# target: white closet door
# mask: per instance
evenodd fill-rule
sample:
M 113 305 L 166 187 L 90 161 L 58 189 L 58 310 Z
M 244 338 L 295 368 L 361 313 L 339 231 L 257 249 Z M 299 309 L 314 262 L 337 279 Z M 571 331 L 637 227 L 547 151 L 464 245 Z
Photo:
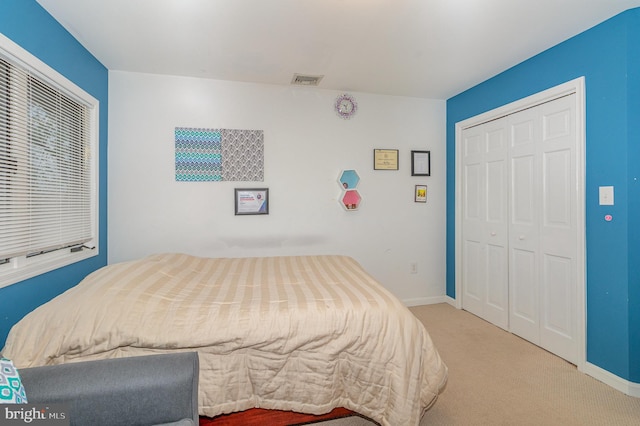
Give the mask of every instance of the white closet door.
M 576 217 L 577 195 L 575 153 L 576 146 L 574 102 L 572 95 L 512 115 L 509 126 L 511 137 L 510 156 L 512 189 L 511 194 L 509 235 L 510 269 L 510 331 L 572 362 L 577 362 L 576 321 L 576 278 L 577 232 Z
M 539 320 L 540 316 L 539 257 L 538 251 L 539 243 L 539 225 L 541 166 L 540 155 L 541 125 L 539 107 L 523 110 L 509 117 L 510 146 L 509 152 L 510 166 L 509 253 L 510 311 L 510 331 L 536 344 L 540 345 Z
M 575 95 L 570 95 L 464 130 L 462 134 L 462 303 L 463 308 L 576 364 L 578 356 L 576 295 L 577 287 L 577 210 L 578 190 L 576 164 L 577 136 L 575 132 Z
M 505 119 L 497 120 L 464 131 L 462 144 L 463 154 L 463 202 L 465 206 L 463 216 L 463 245 L 462 249 L 463 263 L 463 308 L 505 329 L 508 327 L 508 299 L 507 204 L 507 131 Z
M 576 216 L 578 193 L 576 162 L 577 136 L 575 132 L 575 94 L 541 105 L 542 136 L 541 153 L 542 168 L 540 226 L 540 283 L 541 289 L 540 346 L 575 364 L 578 358 L 577 319 L 576 305 L 578 249 L 577 242 L 578 229 Z

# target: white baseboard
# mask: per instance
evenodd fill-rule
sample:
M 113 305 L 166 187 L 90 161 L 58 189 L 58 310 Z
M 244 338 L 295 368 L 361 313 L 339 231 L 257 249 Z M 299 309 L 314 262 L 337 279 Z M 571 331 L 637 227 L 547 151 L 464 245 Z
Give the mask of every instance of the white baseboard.
M 460 301 L 460 299 L 456 299 L 452 298 L 449 296 L 444 296 L 446 299 L 446 303 L 447 303 L 454 307 L 458 309 L 461 309 L 462 307 Z
M 446 300 L 448 296 L 437 296 L 433 297 L 425 297 L 423 298 L 405 299 L 401 301 L 408 307 L 426 305 L 442 303 L 450 303 Z
M 462 308 L 457 300 L 445 295 L 440 296 L 421 298 L 405 299 L 401 301 L 408 307 L 426 305 L 444 303 L 446 303 L 458 309 Z
M 588 375 L 600 381 L 629 396 L 640 398 L 640 383 L 636 383 L 620 378 L 620 377 L 593 364 L 586 362 L 583 372 Z

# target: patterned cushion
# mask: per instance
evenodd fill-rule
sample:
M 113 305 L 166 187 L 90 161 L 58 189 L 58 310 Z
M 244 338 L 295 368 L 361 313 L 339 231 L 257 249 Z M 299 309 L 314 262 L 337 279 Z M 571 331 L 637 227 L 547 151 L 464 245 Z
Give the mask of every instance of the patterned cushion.
M 27 403 L 27 397 L 18 372 L 11 360 L 4 358 L 0 358 L 0 404 L 16 404 Z

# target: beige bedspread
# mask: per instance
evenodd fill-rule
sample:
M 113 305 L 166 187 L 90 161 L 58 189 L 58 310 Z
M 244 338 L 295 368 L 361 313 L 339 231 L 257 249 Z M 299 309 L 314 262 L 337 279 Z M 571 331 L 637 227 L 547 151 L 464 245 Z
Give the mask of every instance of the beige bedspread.
M 134 261 L 107 266 L 90 275 L 78 285 L 33 311 L 12 328 L 3 351 L 4 356 L 14 360 L 19 368 L 95 359 L 135 356 L 159 352 L 197 350 L 200 358 L 199 410 L 202 415 L 211 416 L 257 407 L 323 414 L 336 407 L 344 407 L 362 414 L 384 425 L 417 425 L 422 414 L 435 400 L 446 381 L 447 370 L 424 327 L 407 308 L 363 270 L 354 259 L 343 256 L 317 256 L 209 259 L 180 254 L 161 254 Z

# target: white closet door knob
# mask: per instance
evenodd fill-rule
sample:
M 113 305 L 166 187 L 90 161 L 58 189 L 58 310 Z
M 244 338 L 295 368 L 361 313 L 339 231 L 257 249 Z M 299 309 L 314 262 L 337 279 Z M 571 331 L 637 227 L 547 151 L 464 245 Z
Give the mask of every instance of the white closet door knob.
M 496 232 L 494 231 L 489 234 L 492 236 L 496 236 Z
M 524 240 L 525 239 L 525 235 L 520 235 L 519 238 L 519 240 Z

